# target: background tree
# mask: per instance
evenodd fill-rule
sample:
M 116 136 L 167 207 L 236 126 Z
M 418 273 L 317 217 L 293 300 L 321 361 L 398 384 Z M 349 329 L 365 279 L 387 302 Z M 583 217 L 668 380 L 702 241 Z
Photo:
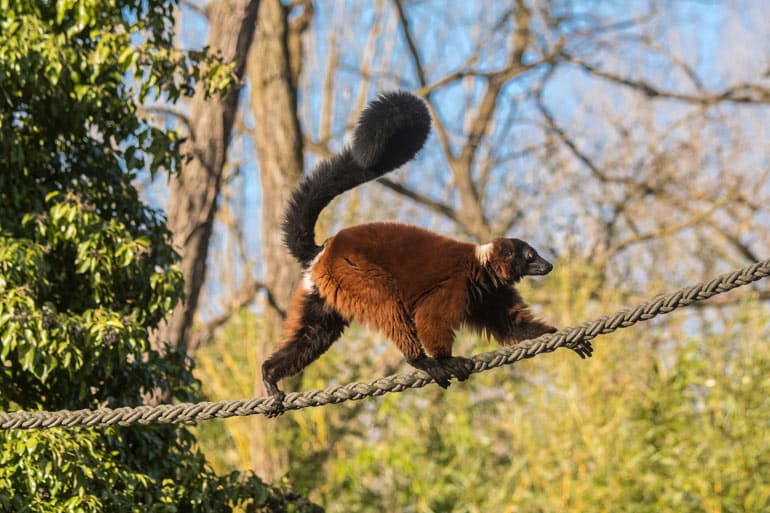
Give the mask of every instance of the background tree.
M 138 405 L 150 390 L 159 390 L 173 400 L 195 400 L 199 389 L 183 351 L 156 351 L 149 344 L 149 333 L 170 312 L 182 294 L 182 280 L 162 214 L 143 204 L 133 183 L 138 170 L 173 173 L 180 163 L 176 132 L 151 127 L 137 114 L 138 104 L 149 96 L 174 101 L 183 93 L 191 93 L 196 80 L 207 85 L 201 95 L 220 90 L 229 80 L 229 69 L 204 52 L 180 52 L 171 45 L 173 4 L 159 1 L 94 1 L 86 2 L 6 2 L 0 12 L 0 103 L 0 288 L 0 409 L 54 410 Z M 216 474 L 205 461 L 187 427 L 159 426 L 152 427 L 0 432 L 0 508 L 4 511 L 227 511 L 237 506 L 252 511 L 319 510 L 284 486 L 270 487 L 251 473 Z
M 297 86 L 301 69 L 300 36 L 307 27 L 312 16 L 311 2 L 297 2 L 299 14 L 290 21 L 291 9 L 278 0 L 263 0 L 254 46 L 249 57 L 248 75 L 251 86 L 251 110 L 254 120 L 253 140 L 259 164 L 262 195 L 261 207 L 262 249 L 265 288 L 270 292 L 273 303 L 265 309 L 260 336 L 254 345 L 254 358 L 260 363 L 274 350 L 276 341 L 280 339 L 283 318 L 301 270 L 284 245 L 281 231 L 275 228 L 281 224 L 286 201 L 303 174 L 303 141 L 297 110 Z M 285 451 L 275 448 L 275 424 L 286 426 L 285 419 L 270 423 L 269 419 L 256 419 L 256 433 L 264 435 L 255 437 L 255 452 L 262 455 L 260 465 L 256 470 L 267 479 L 274 479 L 284 474 L 288 464 Z M 264 393 L 260 373 L 255 373 L 253 390 L 259 394 Z
M 312 3 L 298 2 L 288 5 L 271 0 L 265 1 L 216 2 L 209 5 L 192 4 L 189 14 L 197 20 L 202 17 L 209 23 L 208 46 L 221 52 L 224 61 L 233 62 L 238 87 L 231 88 L 223 99 L 208 99 L 199 94 L 187 107 L 189 113 L 159 103 L 148 108 L 154 114 L 169 115 L 180 122 L 180 130 L 188 139 L 182 150 L 192 157 L 181 165 L 181 172 L 172 179 L 167 207 L 170 229 L 174 235 L 174 247 L 182 254 L 181 265 L 185 280 L 185 301 L 178 303 L 170 320 L 158 333 L 157 340 L 169 339 L 173 347 L 183 348 L 191 354 L 209 339 L 213 330 L 228 320 L 234 311 L 255 301 L 260 291 L 265 291 L 268 305 L 261 323 L 262 335 L 254 347 L 254 359 L 263 360 L 280 336 L 282 322 L 299 270 L 284 248 L 280 232 L 273 229 L 280 222 L 285 202 L 303 172 L 302 136 L 297 115 L 297 83 L 301 69 L 301 36 L 312 18 Z M 217 247 L 218 241 L 213 235 L 216 217 L 228 223 L 233 220 L 233 183 L 239 180 L 239 160 L 227 155 L 233 128 L 252 133 L 260 174 L 263 201 L 261 205 L 264 277 L 257 278 L 251 269 L 258 266 L 244 252 L 243 231 L 257 232 L 256 225 L 240 226 L 229 225 L 237 232 L 237 253 L 242 263 L 231 273 L 227 271 L 213 280 L 226 279 L 231 293 L 213 319 L 193 330 L 200 295 L 206 279 L 209 246 Z M 281 451 L 272 451 L 271 431 L 257 418 L 247 421 L 254 424 L 253 454 L 261 454 L 256 470 L 266 479 L 276 479 L 284 473 L 286 461 Z M 253 126 L 246 127 L 247 107 L 237 116 L 241 89 L 247 79 Z M 244 394 L 251 395 L 263 393 L 261 381 L 255 374 Z
M 190 158 L 182 165 L 182 172 L 172 177 L 170 184 L 170 200 L 167 208 L 169 229 L 173 235 L 173 246 L 181 254 L 180 266 L 185 278 L 184 301 L 178 303 L 173 313 L 155 337 L 160 341 L 168 341 L 172 347 L 189 351 L 190 347 L 190 333 L 201 289 L 206 277 L 206 260 L 224 174 L 227 151 L 236 114 L 246 65 L 246 58 L 252 43 L 260 1 L 256 0 L 219 1 L 203 13 L 210 24 L 209 48 L 226 62 L 232 64 L 234 84 L 221 96 L 212 98 L 205 94 L 203 83 L 198 85 L 197 92 L 189 107 L 189 115 L 178 114 L 178 118 L 183 120 L 187 139 L 182 150 Z

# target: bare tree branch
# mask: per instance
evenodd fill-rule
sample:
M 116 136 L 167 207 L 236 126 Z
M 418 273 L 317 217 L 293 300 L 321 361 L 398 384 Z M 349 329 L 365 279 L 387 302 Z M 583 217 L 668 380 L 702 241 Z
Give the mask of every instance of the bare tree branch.
M 454 209 L 450 206 L 441 202 L 434 200 L 411 189 L 403 185 L 386 178 L 380 178 L 375 181 L 380 184 L 395 192 L 416 202 L 423 206 L 427 207 L 431 210 L 444 216 L 457 224 L 462 228 L 463 224 L 462 220 L 458 217 Z
M 206 20 L 210 21 L 210 13 L 208 7 L 204 5 L 200 5 L 190 0 L 180 0 L 180 4 L 203 17 Z
M 392 0 L 395 6 L 398 14 L 399 21 L 413 61 L 418 78 L 419 83 L 421 87 L 425 87 L 427 84 L 427 79 L 418 50 L 409 28 L 409 21 L 406 15 L 403 7 L 402 0 Z
M 639 91 L 651 98 L 655 97 L 672 99 L 709 106 L 723 102 L 757 104 L 770 104 L 770 88 L 756 84 L 740 83 L 726 89 L 721 92 L 713 93 L 704 92 L 698 95 L 668 91 L 659 88 L 642 79 L 632 79 L 604 70 L 566 53 L 564 55 L 567 60 L 591 74 L 619 84 L 624 85 Z
M 576 143 L 567 135 L 566 131 L 557 124 L 553 115 L 545 105 L 543 98 L 543 90 L 541 87 L 536 97 L 537 106 L 542 115 L 547 123 L 547 127 L 593 175 L 603 182 L 611 181 L 607 174 L 584 153 L 578 148 Z
M 295 0 L 285 7 L 288 14 L 300 8 L 299 15 L 294 16 L 289 20 L 286 40 L 286 44 L 289 57 L 290 70 L 293 84 L 297 84 L 302 66 L 303 56 L 303 51 L 302 36 L 309 27 L 314 15 L 314 8 L 312 0 Z
M 285 319 L 286 313 L 278 304 L 272 291 L 264 282 L 258 280 L 248 279 L 234 295 L 232 300 L 224 312 L 205 323 L 198 323 L 190 344 L 189 350 L 191 355 L 213 337 L 217 329 L 225 325 L 232 317 L 235 313 L 253 303 L 260 291 L 264 291 L 267 302 L 278 314 L 280 317 Z
M 443 216 L 457 224 L 463 230 L 465 230 L 463 222 L 458 216 L 454 208 L 449 205 L 434 199 L 428 197 L 403 185 L 386 178 L 380 178 L 375 181 L 392 191 L 409 199 Z M 309 150 L 325 158 L 331 157 L 332 153 L 327 144 L 305 139 L 304 145 Z
M 191 137 L 186 141 L 184 151 L 195 156 L 171 182 L 171 197 L 168 209 L 168 225 L 173 234 L 173 244 L 181 256 L 180 266 L 185 278 L 184 289 L 186 300 L 178 304 L 165 324 L 161 325 L 153 337 L 155 346 L 167 339 L 173 349 L 182 349 L 187 346 L 190 329 L 197 309 L 200 292 L 206 277 L 208 248 L 213 228 L 213 222 L 218 206 L 217 200 L 222 182 L 222 176 L 229 142 L 239 101 L 239 88 L 233 86 L 223 96 L 206 99 L 200 90 L 192 100 L 188 124 Z M 252 43 L 259 0 L 227 0 L 215 4 L 209 14 L 211 21 L 210 43 L 213 50 L 221 51 L 224 60 L 235 62 L 234 73 L 238 80 L 244 76 L 246 56 Z
M 421 88 L 425 88 L 427 84 L 426 74 L 423 68 L 420 56 L 410 31 L 408 19 L 402 5 L 402 0 L 393 0 L 398 13 L 401 28 L 407 43 L 410 53 L 418 78 Z M 450 139 L 446 128 L 437 110 L 431 100 L 430 93 L 433 91 L 429 90 L 424 96 L 429 107 L 434 121 L 434 127 L 443 150 L 448 159 L 451 159 L 453 155 Z
M 730 230 L 721 227 L 712 219 L 706 219 L 705 224 L 731 245 L 742 257 L 751 262 L 757 262 L 761 260 L 751 249 L 748 245 L 744 244 L 737 235 Z
M 645 241 L 662 239 L 681 232 L 696 225 L 712 216 L 718 209 L 729 203 L 730 199 L 725 199 L 709 206 L 705 211 L 695 213 L 687 220 L 681 223 L 665 225 L 657 230 L 642 233 L 638 233 L 625 239 L 611 247 L 603 257 L 604 261 L 608 260 L 614 255 L 626 249 L 631 246 Z
M 339 56 L 336 45 L 336 35 L 332 33 L 329 39 L 329 52 L 327 64 L 326 75 L 324 79 L 323 92 L 322 109 L 320 123 L 320 137 L 321 141 L 329 141 L 331 137 L 331 132 L 334 92 L 334 79 L 337 69 L 339 61 Z
M 170 116 L 177 119 L 184 124 L 191 137 L 193 137 L 192 126 L 189 118 L 186 114 L 179 110 L 166 105 L 143 106 L 139 105 L 136 109 L 143 115 L 148 115 L 155 114 L 165 116 Z
M 377 47 L 376 43 L 383 29 L 382 22 L 385 0 L 377 0 L 375 8 L 374 18 L 371 30 L 368 34 L 363 57 L 359 72 L 362 78 L 354 108 L 351 112 L 348 122 L 348 126 L 353 126 L 359 113 L 364 109 L 367 100 L 370 83 L 372 78 L 371 67 L 373 63 Z M 388 79 L 398 81 L 393 76 Z

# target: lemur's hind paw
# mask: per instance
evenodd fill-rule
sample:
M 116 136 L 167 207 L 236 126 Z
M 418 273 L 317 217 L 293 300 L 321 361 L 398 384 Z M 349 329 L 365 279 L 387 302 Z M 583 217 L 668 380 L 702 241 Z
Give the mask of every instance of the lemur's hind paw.
M 286 411 L 283 405 L 281 404 L 276 404 L 273 409 L 270 410 L 265 412 L 265 416 L 269 418 L 275 418 L 281 416 Z
M 285 408 L 283 402 L 286 394 L 278 388 L 276 384 L 265 381 L 264 385 L 269 397 L 275 400 L 273 408 L 264 413 L 268 418 L 272 418 L 280 416 L 285 412 Z
M 579 355 L 583 359 L 591 357 L 593 353 L 593 348 L 591 342 L 586 340 L 587 341 L 581 341 L 577 343 L 573 346 L 567 346 Z

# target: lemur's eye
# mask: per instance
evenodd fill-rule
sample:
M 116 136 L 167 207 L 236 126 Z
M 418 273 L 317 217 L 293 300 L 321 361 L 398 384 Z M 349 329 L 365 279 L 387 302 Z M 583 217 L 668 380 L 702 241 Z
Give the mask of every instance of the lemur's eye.
M 534 252 L 530 251 L 528 251 L 525 253 L 525 257 L 526 261 L 531 262 L 535 260 L 535 256 Z

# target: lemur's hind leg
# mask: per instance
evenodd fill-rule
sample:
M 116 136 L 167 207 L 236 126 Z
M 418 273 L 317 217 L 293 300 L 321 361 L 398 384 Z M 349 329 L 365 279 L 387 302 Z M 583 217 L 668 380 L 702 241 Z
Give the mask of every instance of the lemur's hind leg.
M 284 340 L 278 348 L 262 365 L 262 373 L 265 389 L 270 396 L 282 401 L 285 395 L 277 386 L 277 382 L 281 379 L 298 373 L 325 352 L 341 335 L 348 323 L 340 314 L 325 304 L 324 300 L 317 293 L 300 289 L 295 295 L 284 329 Z

